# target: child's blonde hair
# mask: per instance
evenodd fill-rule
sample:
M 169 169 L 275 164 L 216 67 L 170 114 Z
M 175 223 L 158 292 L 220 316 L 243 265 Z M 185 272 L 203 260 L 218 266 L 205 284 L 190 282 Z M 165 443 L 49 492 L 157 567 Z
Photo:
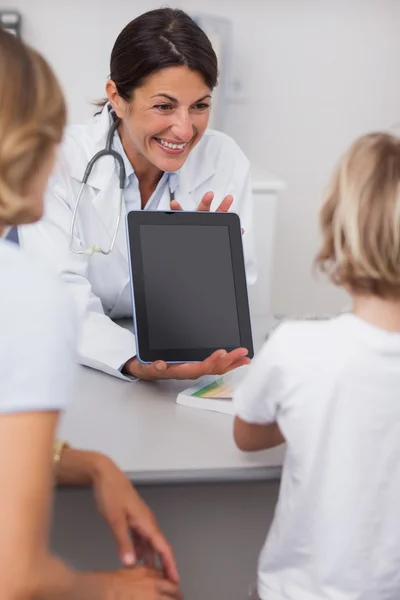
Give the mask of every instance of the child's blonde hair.
M 320 214 L 320 221 L 323 237 L 322 246 L 316 258 L 316 264 L 322 271 L 327 273 L 335 284 L 344 286 L 354 293 L 366 293 L 384 297 L 400 297 L 400 140 L 393 136 L 385 133 L 372 133 L 361 137 L 355 141 L 342 159 L 334 174 L 327 192 L 327 197 Z
M 61 141 L 63 129 L 66 121 L 66 106 L 61 89 L 49 65 L 39 54 L 0 28 L 0 221 L 11 224 L 17 222 L 26 209 L 26 201 L 24 197 L 34 176 L 50 156 L 55 145 Z

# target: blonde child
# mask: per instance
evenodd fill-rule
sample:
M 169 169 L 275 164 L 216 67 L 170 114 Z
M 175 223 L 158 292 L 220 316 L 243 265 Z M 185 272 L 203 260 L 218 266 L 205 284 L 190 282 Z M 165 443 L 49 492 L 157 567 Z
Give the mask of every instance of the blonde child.
M 236 444 L 245 452 L 266 449 L 286 441 L 287 446 L 278 504 L 269 535 L 260 555 L 258 569 L 258 595 L 263 600 L 399 600 L 400 596 L 400 141 L 388 134 L 376 133 L 359 138 L 343 157 L 333 177 L 321 213 L 322 245 L 315 263 L 336 284 L 346 289 L 352 298 L 352 312 L 326 321 L 288 322 L 279 327 L 262 349 L 234 397 L 236 413 L 234 432 Z

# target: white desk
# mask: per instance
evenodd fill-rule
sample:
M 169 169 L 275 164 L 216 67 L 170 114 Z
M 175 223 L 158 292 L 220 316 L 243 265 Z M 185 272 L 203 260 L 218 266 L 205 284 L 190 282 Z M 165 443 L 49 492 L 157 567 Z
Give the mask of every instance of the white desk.
M 232 437 L 232 417 L 225 415 L 183 407 L 176 404 L 175 399 L 178 392 L 188 386 L 191 382 L 138 382 L 130 384 L 81 367 L 77 390 L 72 405 L 65 416 L 61 429 L 61 436 L 77 447 L 99 450 L 113 458 L 135 483 L 175 483 L 179 482 L 264 480 L 279 477 L 283 454 L 283 447 L 269 451 L 250 455 L 240 452 L 234 445 Z
M 176 394 L 189 382 L 124 382 L 95 371 L 81 367 L 73 402 L 63 419 L 60 434 L 77 447 L 99 450 L 111 456 L 139 487 L 142 494 L 152 507 L 175 550 L 182 575 L 184 593 L 189 600 L 245 600 L 247 586 L 254 578 L 258 553 L 274 511 L 284 447 L 248 456 L 235 448 L 232 438 L 232 417 L 175 405 Z M 63 489 L 58 493 L 53 542 L 56 551 L 79 568 L 109 568 L 118 564 L 109 534 L 95 514 L 89 492 L 84 490 Z M 258 348 L 265 334 L 259 329 L 261 335 L 254 339 Z

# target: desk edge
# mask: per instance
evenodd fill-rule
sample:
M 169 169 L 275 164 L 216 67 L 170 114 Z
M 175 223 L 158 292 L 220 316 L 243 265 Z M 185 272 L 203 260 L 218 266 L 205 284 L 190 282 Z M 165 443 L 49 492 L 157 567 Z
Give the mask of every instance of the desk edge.
M 208 469 L 186 470 L 154 471 L 126 471 L 125 474 L 135 485 L 150 485 L 202 483 L 223 483 L 246 482 L 253 482 L 269 480 L 279 480 L 281 476 L 282 467 L 277 466 L 273 467 L 253 467 L 255 468 L 218 469 L 212 470 Z

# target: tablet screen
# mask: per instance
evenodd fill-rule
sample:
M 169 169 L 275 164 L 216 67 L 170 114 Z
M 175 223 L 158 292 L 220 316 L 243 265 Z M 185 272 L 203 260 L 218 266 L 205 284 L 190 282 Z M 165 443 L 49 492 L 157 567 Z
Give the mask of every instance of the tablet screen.
M 182 226 L 174 225 L 140 224 L 140 239 L 143 267 L 143 279 L 148 328 L 149 350 L 160 349 L 209 348 L 234 348 L 240 346 L 240 334 L 237 310 L 237 302 L 231 254 L 229 226 L 208 227 L 193 225 Z
M 217 350 L 223 349 L 228 352 L 239 347 L 247 348 L 250 359 L 254 356 L 240 220 L 236 213 L 221 213 L 141 210 L 129 212 L 127 216 L 127 235 L 137 358 L 146 364 L 160 359 L 172 363 L 204 360 Z

